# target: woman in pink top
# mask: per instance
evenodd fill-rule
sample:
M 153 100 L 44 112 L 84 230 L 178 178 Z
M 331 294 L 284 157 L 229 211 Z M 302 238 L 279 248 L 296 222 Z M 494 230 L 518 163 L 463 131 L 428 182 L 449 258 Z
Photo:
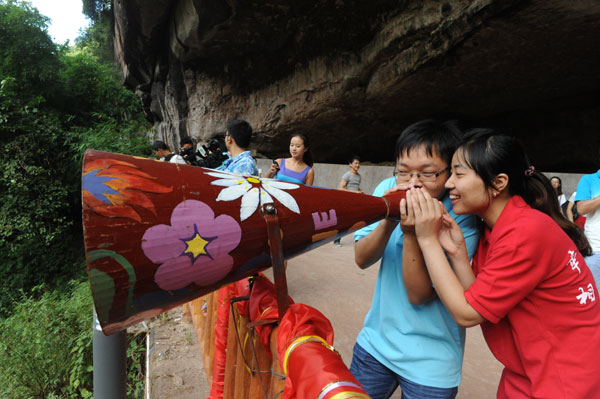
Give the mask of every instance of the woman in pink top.
M 467 327 L 481 324 L 484 336 L 493 354 L 505 366 L 497 393 L 497 398 L 558 398 L 571 399 L 600 398 L 600 301 L 593 277 L 583 258 L 591 249 L 581 230 L 563 216 L 549 180 L 530 165 L 521 145 L 514 137 L 494 135 L 488 130 L 478 129 L 468 133 L 452 160 L 452 174 L 446 184 L 456 214 L 477 214 L 482 220 L 482 236 L 471 268 L 460 229 L 437 200 L 421 189 L 410 190 L 401 206 L 403 217 L 413 216 L 416 222 L 416 232 L 433 287 L 459 325 Z

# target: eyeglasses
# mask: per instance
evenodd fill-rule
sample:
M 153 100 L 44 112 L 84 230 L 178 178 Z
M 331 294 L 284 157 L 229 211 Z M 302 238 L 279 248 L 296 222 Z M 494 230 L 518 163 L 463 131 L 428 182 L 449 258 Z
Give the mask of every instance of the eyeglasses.
M 395 170 L 394 175 L 398 181 L 409 181 L 414 175 L 418 179 L 423 182 L 431 182 L 435 181 L 438 177 L 449 169 L 448 167 L 444 168 L 444 169 L 437 172 L 427 172 L 413 173 L 405 171 L 401 171 Z

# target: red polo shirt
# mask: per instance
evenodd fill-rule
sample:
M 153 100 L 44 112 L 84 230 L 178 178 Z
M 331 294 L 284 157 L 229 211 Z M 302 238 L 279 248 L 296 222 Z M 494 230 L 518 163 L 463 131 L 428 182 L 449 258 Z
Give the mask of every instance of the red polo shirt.
M 508 203 L 491 231 L 486 229 L 473 260 L 473 269 L 477 279 L 465 293 L 466 301 L 488 321 L 481 324 L 484 336 L 493 354 L 505 366 L 498 390 L 497 398 L 554 398 L 577 399 L 600 398 L 600 300 L 592 275 L 573 242 L 549 216 L 529 207 L 520 196 L 514 196 Z

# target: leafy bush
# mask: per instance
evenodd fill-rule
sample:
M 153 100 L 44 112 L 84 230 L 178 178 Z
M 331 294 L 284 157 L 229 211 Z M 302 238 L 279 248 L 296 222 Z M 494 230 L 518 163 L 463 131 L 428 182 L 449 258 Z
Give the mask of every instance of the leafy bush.
M 24 296 L 16 307 L 12 316 L 6 319 L 0 319 L 0 397 L 23 398 L 46 398 L 52 393 L 64 398 L 72 398 L 89 397 L 92 384 L 92 304 L 88 285 L 83 283 L 71 283 L 69 293 L 51 292 L 44 292 L 38 301 Z
M 68 284 L 65 292 L 45 291 L 41 285 L 34 290 L 42 291 L 38 300 L 23 295 L 10 318 L 0 319 L 0 397 L 16 399 L 37 398 L 61 398 L 65 399 L 90 398 L 93 390 L 92 341 L 92 302 L 88 284 L 73 281 Z M 145 355 L 145 334 L 129 334 L 127 354 L 127 398 L 142 398 L 144 393 Z
M 151 153 L 149 140 L 144 134 L 149 128 L 144 118 L 139 99 L 124 87 L 114 70 L 98 61 L 98 48 L 74 50 L 55 45 L 47 34 L 47 20 L 30 3 L 14 0 L 0 0 L 0 173 L 0 282 L 0 398 L 72 398 L 91 397 L 92 371 L 92 309 L 89 289 L 86 283 L 75 283 L 68 280 L 81 280 L 85 277 L 81 217 L 81 160 L 87 148 L 145 156 Z M 139 397 L 143 394 L 144 354 L 143 335 L 129 336 L 128 365 L 128 397 Z M 90 0 L 83 3 L 93 6 L 99 20 L 106 22 L 106 10 L 111 0 Z M 102 38 L 110 24 L 96 30 L 88 43 L 110 43 Z
M 63 133 L 59 121 L 53 113 L 40 111 L 23 103 L 16 93 L 12 91 L 8 83 L 0 87 L 0 132 L 6 132 L 0 152 L 0 251 L 3 255 L 3 261 L 0 265 L 0 279 L 4 282 L 0 287 L 0 316 L 8 314 L 12 297 L 21 290 L 28 291 L 35 286 L 45 282 L 50 286 L 62 284 L 64 280 L 82 277 L 85 269 L 81 268 L 82 248 L 79 197 L 77 190 L 80 178 L 72 172 L 76 169 L 68 148 L 61 137 Z
M 57 76 L 61 65 L 58 55 L 62 50 L 53 43 L 47 32 L 48 18 L 40 14 L 30 3 L 12 0 L 0 0 L 0 54 L 0 81 L 9 75 L 15 78 L 20 92 L 24 95 L 31 97 L 40 94 L 47 99 L 52 97 L 52 93 L 59 88 Z
M 74 51 L 62 57 L 63 66 L 60 73 L 60 77 L 62 84 L 62 111 L 71 115 L 70 125 L 93 126 L 99 123 L 103 123 L 106 117 L 111 118 L 119 123 L 132 121 L 145 122 L 140 101 L 134 93 L 128 90 L 121 84 L 119 75 L 110 67 L 100 63 L 85 51 Z
M 84 49 L 68 51 L 53 44 L 46 32 L 47 19 L 28 3 L 11 0 L 0 0 L 0 77 L 0 195 L 0 251 L 4 256 L 0 268 L 0 317 L 9 315 L 14 298 L 22 290 L 27 293 L 35 286 L 44 283 L 48 289 L 59 287 L 67 280 L 83 277 L 86 269 L 81 266 L 83 251 L 81 217 L 81 160 L 87 148 L 145 156 L 151 153 L 149 139 L 144 136 L 149 127 L 143 115 L 139 99 L 122 85 L 114 70 L 100 63 Z
M 146 334 L 130 334 L 128 337 L 127 360 L 127 397 L 133 399 L 143 399 L 145 391 L 145 381 L 146 365 L 145 361 L 146 351 Z

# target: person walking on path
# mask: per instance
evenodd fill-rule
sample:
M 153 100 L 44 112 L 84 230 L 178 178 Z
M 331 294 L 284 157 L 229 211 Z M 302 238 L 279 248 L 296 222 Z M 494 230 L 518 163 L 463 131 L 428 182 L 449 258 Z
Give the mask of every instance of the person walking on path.
M 340 182 L 339 189 L 344 191 L 348 191 L 361 194 L 365 193 L 360 189 L 361 177 L 359 173 L 360 165 L 360 156 L 355 155 L 350 158 L 349 163 L 349 170 L 344 173 Z M 341 239 L 339 238 L 334 240 L 333 244 L 337 246 L 341 246 Z

